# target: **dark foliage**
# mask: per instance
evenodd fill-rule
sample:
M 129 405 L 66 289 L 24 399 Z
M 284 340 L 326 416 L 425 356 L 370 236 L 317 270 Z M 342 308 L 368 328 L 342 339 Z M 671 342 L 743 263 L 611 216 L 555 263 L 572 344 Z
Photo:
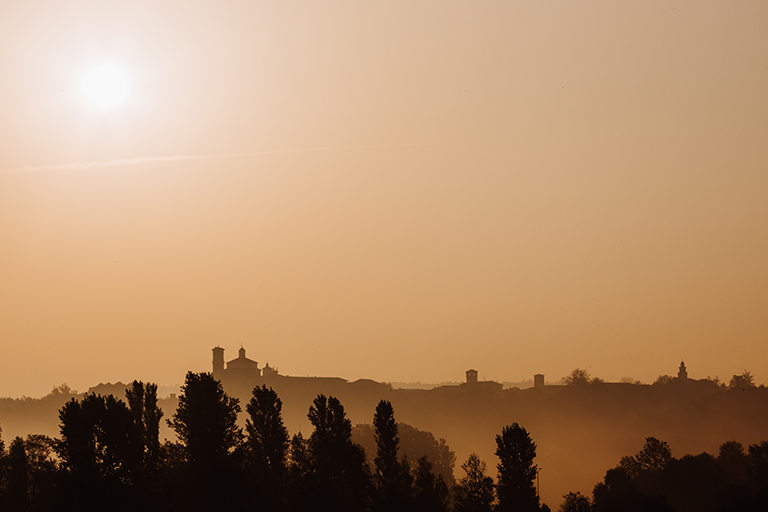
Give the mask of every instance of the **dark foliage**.
M 491 512 L 494 499 L 494 489 L 493 478 L 486 475 L 486 465 L 474 452 L 461 467 L 465 471 L 466 476 L 462 478 L 454 488 L 454 504 L 453 508 L 454 512 Z
M 308 441 L 299 433 L 291 437 L 287 475 L 287 486 L 289 490 L 286 498 L 289 510 L 293 512 L 301 512 L 312 510 L 313 494 L 314 490 L 317 486 L 313 471 L 313 463 Z
M 733 390 L 737 390 L 744 391 L 747 389 L 756 387 L 754 383 L 754 378 L 750 372 L 746 370 L 741 374 L 735 375 L 729 380 L 728 389 Z
M 236 447 L 241 440 L 242 434 L 237 424 L 237 415 L 241 410 L 237 399 L 226 396 L 220 383 L 209 373 L 198 373 L 188 372 L 179 399 L 178 409 L 168 424 L 175 432 L 181 442 L 185 446 L 187 461 L 191 464 L 201 467 L 217 467 L 228 458 L 230 451 Z
M 403 423 L 397 423 L 399 443 L 399 455 L 401 462 L 405 457 L 410 461 L 417 461 L 422 457 L 426 456 L 432 464 L 432 471 L 436 474 L 441 475 L 449 488 L 456 484 L 453 471 L 456 458 L 454 453 L 443 438 L 436 439 L 431 432 L 420 430 L 410 425 Z M 372 424 L 358 424 L 353 427 L 353 440 L 365 448 L 369 463 L 375 468 L 375 460 L 377 449 L 375 438 L 375 430 Z
M 246 446 L 247 453 L 246 458 L 250 484 L 249 502 L 254 508 L 257 504 L 264 509 L 277 512 L 285 509 L 286 466 L 289 442 L 289 437 L 281 416 L 282 402 L 272 389 L 262 385 L 253 389 L 251 399 L 246 408 L 249 417 L 246 421 L 246 429 L 247 433 Z
M 585 386 L 593 382 L 590 373 L 583 369 L 575 368 L 567 377 L 563 378 L 564 385 L 577 386 Z
M 62 502 L 65 507 L 86 510 L 110 509 L 115 510 L 127 510 L 132 508 L 130 487 L 133 483 L 133 477 L 140 470 L 136 455 L 140 451 L 141 440 L 130 410 L 124 402 L 110 395 L 106 396 L 87 394 L 81 402 L 73 398 L 62 407 L 59 415 L 61 422 L 61 438 L 56 444 L 56 449 L 64 469 Z
M 161 492 L 160 488 L 161 482 L 158 478 L 160 459 L 159 426 L 163 413 L 157 405 L 157 385 L 152 383 L 145 384 L 140 381 L 133 381 L 126 391 L 126 397 L 131 415 L 137 441 L 132 445 L 131 456 L 132 479 L 134 486 L 133 492 L 136 506 L 144 510 L 156 510 L 161 505 L 152 498 Z
M 8 468 L 7 485 L 7 505 L 9 510 L 22 511 L 26 511 L 30 509 L 30 499 L 28 491 L 29 487 L 29 471 L 27 457 L 23 439 L 17 436 L 10 444 L 7 463 Z
M 578 492 L 570 492 L 563 496 L 564 501 L 559 508 L 559 512 L 592 512 L 592 505 L 589 497 L 585 496 Z
M 158 406 L 157 400 L 157 385 L 153 383 L 144 384 L 140 381 L 133 381 L 126 391 L 126 397 L 141 443 L 141 449 L 136 451 L 137 463 L 141 468 L 142 472 L 152 477 L 157 470 L 160 454 L 159 431 L 160 423 L 163 413 Z
M 182 389 L 177 410 L 168 424 L 176 433 L 184 449 L 185 465 L 184 469 L 185 485 L 188 489 L 180 494 L 179 498 L 184 501 L 187 508 L 194 510 L 212 510 L 218 508 L 231 508 L 240 502 L 235 492 L 236 462 L 232 452 L 240 445 L 242 437 L 241 429 L 237 425 L 237 415 L 240 411 L 238 400 L 230 397 L 224 392 L 220 382 L 214 379 L 211 373 L 198 373 L 188 372 Z
M 536 455 L 536 446 L 526 430 L 515 422 L 510 426 L 504 427 L 501 434 L 496 436 L 497 449 L 495 453 L 499 457 L 497 490 L 498 502 L 496 510 L 500 512 L 535 512 L 539 510 L 539 498 L 534 484 L 537 474 L 538 468 L 533 462 Z
M 448 488 L 441 475 L 435 475 L 432 470 L 432 465 L 428 458 L 423 457 L 418 460 L 414 470 L 413 481 L 413 497 L 414 509 L 421 512 L 448 512 L 450 509 L 450 496 Z
M 109 395 L 90 394 L 69 400 L 59 411 L 61 438 L 32 435 L 5 444 L 0 437 L 0 510 L 41 512 L 56 511 L 202 510 L 327 511 L 469 512 L 550 510 L 540 503 L 536 491 L 536 446 L 525 429 L 514 423 L 497 435 L 498 485 L 485 472 L 485 464 L 472 454 L 462 467 L 466 474 L 457 485 L 450 487 L 430 456 L 421 456 L 412 464 L 402 454 L 402 431 L 412 432 L 396 422 L 391 404 L 382 400 L 376 409 L 370 437 L 375 445 L 374 471 L 371 475 L 363 448 L 352 440 L 352 427 L 339 400 L 319 394 L 307 414 L 314 429 L 308 440 L 298 433 L 290 441 L 281 417 L 282 403 L 274 390 L 263 387 L 254 389 L 247 408 L 245 443 L 237 425 L 238 401 L 228 396 L 210 374 L 189 374 L 170 424 L 180 441 L 159 443 L 158 432 L 162 413 L 157 406 L 156 385 L 133 382 L 126 392 L 126 402 Z M 559 509 L 564 512 L 643 511 L 712 512 L 768 510 L 768 440 L 745 447 L 733 440 L 722 444 L 716 458 L 706 453 L 675 458 L 666 442 L 649 436 L 638 453 L 623 458 L 594 489 L 592 499 L 577 493 L 567 493 Z M 453 453 L 428 434 L 438 459 L 452 467 Z
M 740 443 L 730 441 L 721 445 L 717 459 L 710 454 L 686 455 L 679 459 L 673 458 L 667 444 L 654 438 L 648 438 L 643 448 L 637 455 L 623 458 L 617 468 L 608 471 L 603 481 L 596 486 L 593 493 L 595 512 L 674 510 L 678 512 L 712 512 L 746 510 L 768 510 L 768 442 L 752 445 L 746 455 Z
M 40 511 L 53 510 L 56 506 L 56 486 L 57 466 L 52 456 L 52 451 L 53 440 L 46 436 L 38 435 L 31 435 L 25 440 L 17 436 L 11 443 L 7 454 L 0 448 L 0 510 L 21 511 Z
M 309 449 L 311 456 L 315 500 L 312 509 L 320 511 L 332 510 L 342 512 L 367 510 L 369 503 L 371 475 L 366 462 L 365 453 L 362 447 L 351 441 L 351 423 L 346 417 L 344 409 L 337 398 L 320 395 L 313 401 L 307 416 L 315 429 L 309 439 Z
M 374 462 L 374 482 L 376 491 L 374 499 L 374 510 L 385 512 L 391 510 L 404 510 L 411 507 L 411 490 L 412 478 L 407 464 L 402 462 L 399 458 L 399 448 L 398 425 L 394 418 L 394 411 L 390 402 L 381 400 L 376 408 L 373 421 L 375 442 L 377 447 Z

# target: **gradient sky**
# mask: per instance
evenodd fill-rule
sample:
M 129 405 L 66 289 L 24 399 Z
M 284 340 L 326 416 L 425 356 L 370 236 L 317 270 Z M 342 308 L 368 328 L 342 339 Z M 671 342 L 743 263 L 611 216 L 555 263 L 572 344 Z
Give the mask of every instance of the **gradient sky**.
M 176 385 L 188 370 L 210 370 L 211 347 L 221 345 L 233 359 L 241 343 L 261 365 L 268 362 L 285 374 L 430 382 L 459 380 L 470 366 L 486 379 L 515 382 L 543 372 L 553 382 L 580 366 L 609 381 L 630 376 L 648 382 L 675 371 L 683 358 L 692 378 L 729 377 L 748 368 L 759 383 L 768 381 L 768 3 L 763 0 L 609 1 L 436 1 L 338 2 L 4 0 L 0 5 L 0 379 L 0 396 L 41 396 L 63 381 L 81 391 L 100 382 L 140 379 Z M 83 101 L 78 84 L 88 67 L 105 60 L 120 63 L 131 87 L 122 106 L 100 112 Z

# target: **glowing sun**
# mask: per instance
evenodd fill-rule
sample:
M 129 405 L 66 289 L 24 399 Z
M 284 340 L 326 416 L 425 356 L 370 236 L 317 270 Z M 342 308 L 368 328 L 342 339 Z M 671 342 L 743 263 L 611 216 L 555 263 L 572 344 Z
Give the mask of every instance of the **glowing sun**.
M 124 68 L 112 61 L 104 61 L 87 69 L 81 80 L 80 87 L 83 98 L 87 104 L 101 110 L 108 110 L 123 104 L 130 90 L 130 82 Z

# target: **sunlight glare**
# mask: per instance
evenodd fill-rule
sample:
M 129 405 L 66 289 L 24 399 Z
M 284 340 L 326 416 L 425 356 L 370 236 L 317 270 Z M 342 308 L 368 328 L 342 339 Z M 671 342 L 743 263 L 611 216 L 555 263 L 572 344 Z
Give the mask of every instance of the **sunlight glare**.
M 81 92 L 86 103 L 101 110 L 108 110 L 122 104 L 125 100 L 130 89 L 130 85 L 126 71 L 119 65 L 111 61 L 106 61 L 88 68 L 81 81 Z

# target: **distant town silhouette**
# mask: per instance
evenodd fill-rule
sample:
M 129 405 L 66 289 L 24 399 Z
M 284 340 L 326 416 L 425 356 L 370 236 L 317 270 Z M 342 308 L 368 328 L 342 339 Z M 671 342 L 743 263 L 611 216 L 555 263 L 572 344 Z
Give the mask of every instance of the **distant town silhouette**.
M 226 361 L 224 348 L 216 346 L 210 373 L 188 373 L 180 392 L 160 397 L 155 383 L 101 384 L 80 395 L 62 384 L 44 398 L 0 399 L 0 426 L 9 441 L 0 445 L 0 504 L 3 510 L 239 510 L 462 511 L 549 510 L 546 501 L 564 511 L 763 510 L 768 500 L 768 391 L 745 370 L 725 383 L 716 378 L 692 379 L 684 362 L 679 363 L 676 376 L 662 375 L 651 385 L 635 381 L 607 382 L 578 367 L 556 384 L 546 384 L 544 374 L 533 374 L 532 386 L 506 388 L 502 383 L 479 380 L 477 369 L 467 369 L 464 382 L 421 389 L 405 389 L 367 379 L 282 375 L 277 368 L 248 358 L 242 345 L 237 358 Z M 672 448 L 699 455 L 673 456 Z

